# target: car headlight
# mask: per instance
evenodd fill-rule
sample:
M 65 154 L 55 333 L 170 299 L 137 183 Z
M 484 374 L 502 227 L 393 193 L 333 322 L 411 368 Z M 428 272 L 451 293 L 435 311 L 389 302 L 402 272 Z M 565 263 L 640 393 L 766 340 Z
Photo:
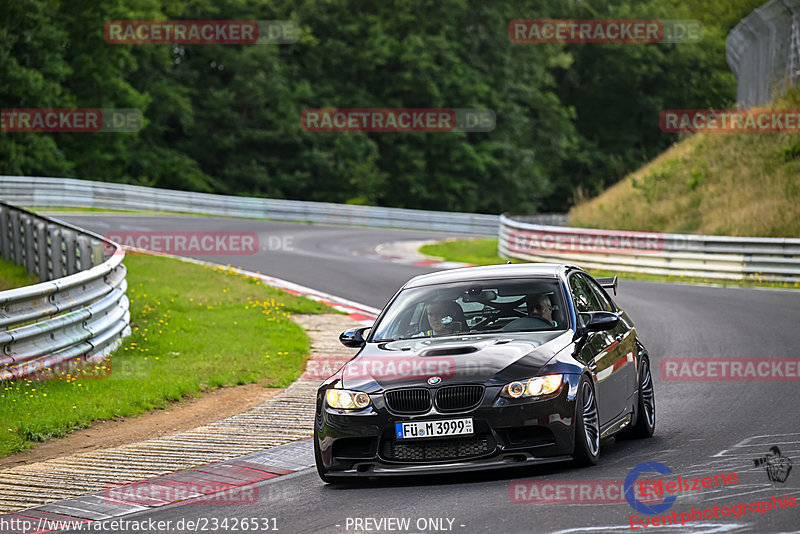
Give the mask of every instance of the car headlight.
M 557 391 L 562 383 L 563 378 L 561 374 L 553 374 L 512 382 L 504 386 L 500 394 L 501 396 L 512 399 L 547 395 Z
M 328 406 L 338 409 L 363 409 L 370 405 L 371 401 L 369 395 L 363 392 L 339 389 L 329 389 L 326 393 L 326 399 Z

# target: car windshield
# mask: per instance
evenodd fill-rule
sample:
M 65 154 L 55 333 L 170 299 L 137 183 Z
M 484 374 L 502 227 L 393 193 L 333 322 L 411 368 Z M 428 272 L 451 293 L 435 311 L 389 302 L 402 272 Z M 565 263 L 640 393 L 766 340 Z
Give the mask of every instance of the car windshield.
M 567 328 L 567 316 L 560 284 L 554 279 L 485 280 L 427 286 L 407 289 L 400 293 L 375 328 L 371 340 L 377 342 L 416 338 L 495 332 L 517 332 L 561 330 Z

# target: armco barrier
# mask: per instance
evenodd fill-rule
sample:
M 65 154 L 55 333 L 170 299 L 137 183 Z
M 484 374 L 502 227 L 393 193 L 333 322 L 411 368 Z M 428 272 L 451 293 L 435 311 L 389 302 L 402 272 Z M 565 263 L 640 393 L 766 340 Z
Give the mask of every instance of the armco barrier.
M 28 273 L 37 275 L 42 283 L 0 292 L 0 381 L 29 377 L 36 374 L 49 376 L 49 370 L 67 364 L 79 358 L 83 361 L 99 361 L 112 352 L 130 331 L 129 301 L 125 294 L 127 285 L 125 267 L 122 263 L 124 253 L 119 246 L 96 235 L 68 224 L 35 214 L 0 200 L 0 249 L 4 258 L 26 268 Z
M 80 207 L 131 210 L 148 210 L 295 221 L 443 231 L 477 235 L 497 235 L 498 215 L 443 212 L 273 199 L 221 195 L 161 189 L 114 183 L 60 178 L 0 176 L 0 197 L 15 204 L 39 208 L 54 207 Z
M 545 226 L 526 222 L 520 218 L 501 215 L 498 246 L 501 256 L 529 261 L 571 263 L 586 268 L 626 272 L 638 272 L 657 275 L 671 275 L 715 279 L 739 280 L 756 279 L 784 282 L 800 282 L 800 238 L 760 238 L 652 233 Z

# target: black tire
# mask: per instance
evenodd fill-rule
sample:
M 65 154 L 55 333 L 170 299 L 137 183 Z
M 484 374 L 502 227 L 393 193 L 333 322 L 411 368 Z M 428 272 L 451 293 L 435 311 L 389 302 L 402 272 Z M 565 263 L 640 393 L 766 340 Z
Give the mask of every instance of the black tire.
M 639 439 L 651 437 L 654 433 L 656 421 L 655 400 L 652 376 L 648 358 L 643 358 L 641 362 L 639 378 L 636 412 L 636 423 L 631 427 L 620 434 L 621 437 L 629 439 Z
M 579 383 L 576 410 L 575 443 L 573 458 L 575 465 L 582 467 L 591 466 L 597 464 L 600 452 L 600 440 L 599 417 L 594 389 L 592 383 L 584 376 Z

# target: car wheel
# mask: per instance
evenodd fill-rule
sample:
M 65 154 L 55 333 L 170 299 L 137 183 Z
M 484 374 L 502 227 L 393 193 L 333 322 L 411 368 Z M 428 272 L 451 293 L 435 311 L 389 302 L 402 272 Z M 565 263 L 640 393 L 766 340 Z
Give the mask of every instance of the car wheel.
M 655 400 L 653 382 L 648 358 L 642 358 L 639 379 L 639 392 L 637 400 L 637 415 L 636 424 L 622 433 L 623 437 L 636 439 L 641 438 L 647 438 L 653 435 L 655 428 Z
M 575 445 L 573 457 L 575 464 L 579 466 L 589 466 L 594 465 L 598 462 L 600 449 L 600 439 L 599 418 L 595 393 L 593 386 L 586 378 L 582 378 L 579 384 L 576 413 L 575 438 Z

